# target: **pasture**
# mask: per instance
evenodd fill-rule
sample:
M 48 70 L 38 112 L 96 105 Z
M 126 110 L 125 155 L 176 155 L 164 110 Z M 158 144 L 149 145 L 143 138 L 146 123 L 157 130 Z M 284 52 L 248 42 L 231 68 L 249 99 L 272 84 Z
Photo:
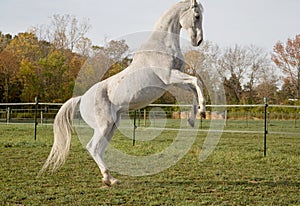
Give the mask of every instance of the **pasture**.
M 33 125 L 0 125 L 0 160 L 1 164 L 0 171 L 1 178 L 0 191 L 0 205 L 7 205 L 300 205 L 300 138 L 299 127 L 294 127 L 294 134 L 284 135 L 285 128 L 293 123 L 291 122 L 279 127 L 280 121 L 270 122 L 270 127 L 278 128 L 283 133 L 268 134 L 268 144 L 267 157 L 263 158 L 263 135 L 258 133 L 230 133 L 230 129 L 245 128 L 249 127 L 254 123 L 234 121 L 228 123 L 226 128 L 229 132 L 224 132 L 217 147 L 208 159 L 203 162 L 199 162 L 199 153 L 207 132 L 199 132 L 195 142 L 187 154 L 177 164 L 162 172 L 155 175 L 139 177 L 124 176 L 113 172 L 114 176 L 123 182 L 119 185 L 108 187 L 102 184 L 99 170 L 96 164 L 82 146 L 77 137 L 73 135 L 70 153 L 65 165 L 54 175 L 47 174 L 37 179 L 37 174 L 44 163 L 51 149 L 53 138 L 52 126 L 39 124 L 37 142 L 33 138 Z M 162 132 L 160 136 L 149 142 L 136 141 L 136 147 L 132 147 L 132 141 L 117 131 L 112 142 L 114 146 L 123 151 L 137 155 L 143 155 L 150 154 L 163 149 L 173 141 L 176 131 L 168 130 Z M 263 128 L 260 121 L 258 128 Z M 204 121 L 203 128 L 208 127 Z

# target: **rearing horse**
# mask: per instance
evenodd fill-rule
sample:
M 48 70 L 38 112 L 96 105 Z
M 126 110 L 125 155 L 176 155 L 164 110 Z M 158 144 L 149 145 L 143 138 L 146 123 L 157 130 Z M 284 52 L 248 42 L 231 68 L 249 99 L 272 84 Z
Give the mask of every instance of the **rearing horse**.
M 163 15 L 156 24 L 149 38 L 136 53 L 130 66 L 121 72 L 111 77 L 92 86 L 83 96 L 71 98 L 61 108 L 56 116 L 54 123 L 54 143 L 49 156 L 40 173 L 44 172 L 49 166 L 52 171 L 54 171 L 61 167 L 64 163 L 70 147 L 73 114 L 78 104 L 81 115 L 84 120 L 90 127 L 94 129 L 94 135 L 87 145 L 86 148 L 94 159 L 100 169 L 103 176 L 102 180 L 104 184 L 109 185 L 119 183 L 119 180 L 112 177 L 104 161 L 104 152 L 113 136 L 119 122 L 121 113 L 130 110 L 135 110 L 146 106 L 163 95 L 170 86 L 175 85 L 193 92 L 196 100 L 192 108 L 192 117 L 188 120 L 190 125 L 194 126 L 195 117 L 198 110 L 203 117 L 205 117 L 205 103 L 201 81 L 195 77 L 183 73 L 185 65 L 180 47 L 179 35 L 182 28 L 186 30 L 191 40 L 192 46 L 199 46 L 203 40 L 202 23 L 202 6 L 195 0 L 186 0 L 176 4 Z

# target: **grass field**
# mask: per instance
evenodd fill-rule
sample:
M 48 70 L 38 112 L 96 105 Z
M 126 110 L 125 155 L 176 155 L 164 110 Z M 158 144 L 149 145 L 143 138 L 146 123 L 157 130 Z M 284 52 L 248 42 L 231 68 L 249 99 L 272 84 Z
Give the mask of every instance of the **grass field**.
M 267 157 L 263 158 L 263 134 L 224 133 L 216 149 L 206 161 L 199 163 L 199 154 L 201 146 L 206 136 L 206 132 L 199 132 L 195 142 L 187 155 L 174 166 L 162 172 L 155 175 L 139 177 L 124 176 L 119 174 L 113 173 L 115 177 L 121 180 L 122 184 L 111 187 L 107 187 L 102 185 L 98 167 L 79 142 L 77 137 L 73 136 L 70 154 L 64 167 L 58 172 L 53 175 L 45 175 L 39 178 L 36 177 L 51 149 L 53 139 L 52 126 L 38 126 L 37 142 L 33 140 L 33 125 L 0 125 L 0 192 L 0 205 L 300 205 L 300 135 L 299 130 L 293 130 L 294 135 L 276 134 L 268 134 L 268 144 Z M 112 144 L 121 150 L 138 155 L 150 154 L 164 149 L 171 142 L 176 135 L 176 131 L 163 131 L 160 136 L 149 142 L 137 141 L 136 146 L 132 147 L 132 141 L 117 132 L 113 140 Z M 246 128 L 250 126 L 231 122 L 225 129 Z M 274 130 L 278 128 L 277 122 L 273 122 L 271 126 Z M 286 126 L 282 126 L 278 131 L 286 131 Z M 203 127 L 208 127 L 204 123 Z M 257 127 L 261 128 L 261 123 Z

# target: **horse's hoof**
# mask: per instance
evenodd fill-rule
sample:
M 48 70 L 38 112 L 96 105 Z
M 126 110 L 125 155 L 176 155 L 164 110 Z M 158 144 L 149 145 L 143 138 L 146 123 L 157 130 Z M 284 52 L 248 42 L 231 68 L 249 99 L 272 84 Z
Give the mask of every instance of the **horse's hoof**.
M 102 179 L 102 183 L 106 185 L 107 186 L 111 186 L 111 181 L 109 179 L 103 178 Z
M 195 125 L 195 121 L 192 119 L 188 119 L 188 122 L 190 126 L 194 128 Z
M 206 119 L 206 112 L 201 112 L 200 115 L 202 118 Z
M 113 178 L 109 179 L 102 178 L 102 183 L 109 187 L 113 185 L 116 185 L 121 184 L 121 181 L 117 179 Z
M 113 178 L 110 182 L 111 182 L 111 185 L 116 185 L 121 184 L 121 181 L 117 179 Z

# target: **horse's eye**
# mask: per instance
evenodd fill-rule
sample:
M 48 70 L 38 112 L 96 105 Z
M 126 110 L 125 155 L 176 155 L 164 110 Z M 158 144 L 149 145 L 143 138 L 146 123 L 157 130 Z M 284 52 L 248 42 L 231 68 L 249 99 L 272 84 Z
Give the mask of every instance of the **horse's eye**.
M 195 17 L 197 20 L 200 19 L 200 15 L 198 14 L 196 14 Z

